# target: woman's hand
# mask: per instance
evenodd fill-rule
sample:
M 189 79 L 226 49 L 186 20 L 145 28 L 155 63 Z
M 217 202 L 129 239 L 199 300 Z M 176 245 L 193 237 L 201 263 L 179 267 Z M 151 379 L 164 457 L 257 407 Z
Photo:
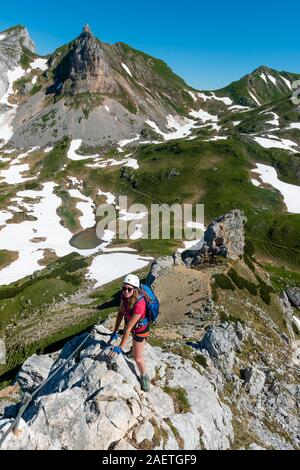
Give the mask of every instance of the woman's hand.
M 110 351 L 108 355 L 112 357 L 115 357 L 119 355 L 119 354 L 123 354 L 123 350 L 120 347 L 116 346 L 112 346 Z

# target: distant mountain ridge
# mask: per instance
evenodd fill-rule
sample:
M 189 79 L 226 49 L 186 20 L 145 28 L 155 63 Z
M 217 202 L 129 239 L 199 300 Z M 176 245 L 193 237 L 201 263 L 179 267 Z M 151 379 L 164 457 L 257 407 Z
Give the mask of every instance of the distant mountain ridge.
M 122 43 L 111 45 L 105 43 L 95 37 L 86 25 L 81 34 L 68 44 L 59 48 L 47 57 L 34 55 L 34 46 L 25 27 L 17 26 L 1 33 L 0 50 L 0 65 L 3 69 L 2 89 L 8 86 L 4 70 L 19 66 L 24 69 L 24 73 L 15 84 L 15 100 L 19 105 L 13 124 L 14 130 L 12 144 L 16 146 L 37 145 L 44 145 L 58 141 L 67 135 L 74 138 L 82 138 L 86 145 L 113 145 L 121 140 L 139 137 L 159 139 L 165 134 L 181 126 L 192 126 L 191 117 L 203 118 L 198 109 L 193 109 L 199 107 L 210 114 L 212 110 L 220 114 L 238 110 L 239 106 L 254 108 L 287 97 L 291 94 L 291 85 L 300 75 L 284 72 L 278 72 L 263 65 L 250 74 L 215 92 L 200 92 L 190 87 L 162 61 Z M 36 66 L 34 74 L 29 65 L 37 57 L 43 65 L 41 73 L 37 73 L 40 69 Z M 16 44 L 18 53 L 13 60 L 10 55 L 10 47 Z M 49 115 L 53 117 L 50 121 L 50 129 L 47 123 Z

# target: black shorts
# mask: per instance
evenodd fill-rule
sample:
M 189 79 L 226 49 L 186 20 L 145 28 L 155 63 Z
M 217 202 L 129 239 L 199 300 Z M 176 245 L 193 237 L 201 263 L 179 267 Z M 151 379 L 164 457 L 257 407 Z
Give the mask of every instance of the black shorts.
M 138 336 L 134 334 L 132 336 L 134 341 L 138 342 L 142 342 L 147 339 L 147 338 L 148 337 Z
M 134 340 L 138 342 L 142 342 L 148 338 L 150 331 L 149 325 L 147 325 L 146 329 L 143 331 L 138 333 L 132 332 L 133 341 Z

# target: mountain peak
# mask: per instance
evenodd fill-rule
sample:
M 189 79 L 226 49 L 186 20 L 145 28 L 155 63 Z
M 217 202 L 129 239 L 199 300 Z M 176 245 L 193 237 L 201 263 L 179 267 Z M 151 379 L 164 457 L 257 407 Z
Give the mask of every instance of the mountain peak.
M 35 52 L 35 45 L 27 29 L 24 25 L 19 24 L 14 26 L 13 26 L 1 32 L 5 37 L 6 41 L 14 42 L 14 43 L 18 42 L 23 46 L 30 50 L 31 52 Z
M 87 24 L 86 23 L 83 27 L 83 32 L 82 30 L 81 36 L 93 36 L 90 26 Z

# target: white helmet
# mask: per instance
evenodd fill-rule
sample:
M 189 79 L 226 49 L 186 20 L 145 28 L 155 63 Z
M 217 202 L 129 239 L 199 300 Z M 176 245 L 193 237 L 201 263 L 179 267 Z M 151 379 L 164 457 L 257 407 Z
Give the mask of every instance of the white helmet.
M 133 274 L 129 274 L 124 278 L 123 283 L 129 284 L 137 288 L 141 287 L 140 286 L 140 284 L 139 277 Z

